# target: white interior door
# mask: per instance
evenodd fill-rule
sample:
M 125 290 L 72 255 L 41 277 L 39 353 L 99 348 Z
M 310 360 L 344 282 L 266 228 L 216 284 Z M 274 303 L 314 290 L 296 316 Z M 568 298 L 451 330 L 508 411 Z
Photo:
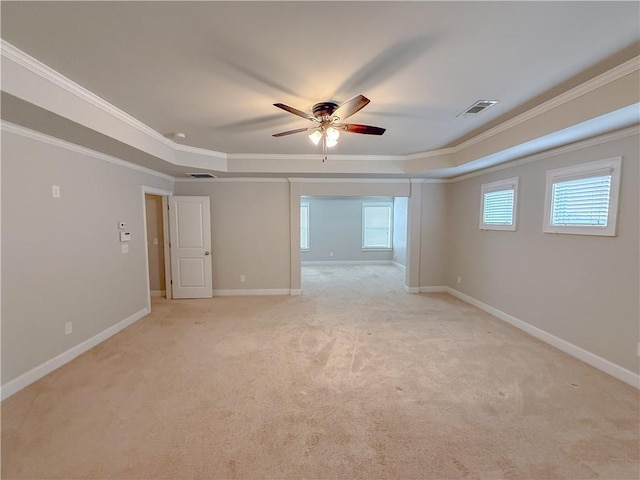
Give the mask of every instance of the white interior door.
M 174 298 L 209 298 L 213 297 L 212 280 L 210 206 L 210 198 L 197 196 L 170 196 L 169 201 L 169 211 L 172 282 L 172 292 Z

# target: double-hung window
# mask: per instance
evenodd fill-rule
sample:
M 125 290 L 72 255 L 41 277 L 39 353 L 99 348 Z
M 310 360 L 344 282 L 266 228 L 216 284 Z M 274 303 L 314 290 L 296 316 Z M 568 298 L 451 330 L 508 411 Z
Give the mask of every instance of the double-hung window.
M 363 234 L 362 249 L 392 249 L 392 226 L 393 202 L 364 202 L 362 213 Z
M 518 182 L 518 178 L 516 177 L 481 185 L 481 206 L 479 228 L 485 230 L 497 230 L 516 231 L 516 213 Z
M 621 157 L 593 162 L 572 167 L 556 169 L 547 172 L 546 185 L 545 211 L 543 231 L 547 233 L 579 234 L 588 235 L 615 236 L 621 163 Z
M 300 246 L 301 250 L 309 250 L 309 203 L 302 202 L 300 206 L 300 240 L 301 244 Z

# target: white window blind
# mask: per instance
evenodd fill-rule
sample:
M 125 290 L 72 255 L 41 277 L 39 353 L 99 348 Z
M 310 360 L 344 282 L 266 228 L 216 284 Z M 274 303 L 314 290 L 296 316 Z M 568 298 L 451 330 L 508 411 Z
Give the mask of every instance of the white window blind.
M 544 232 L 551 233 L 615 236 L 616 221 L 621 165 L 621 157 L 603 160 L 548 171 L 546 187 Z
M 553 183 L 553 190 L 551 216 L 551 225 L 602 226 L 606 226 L 608 221 L 611 184 L 612 175 L 606 175 Z
M 393 207 L 391 203 L 363 203 L 363 248 L 391 249 L 392 210 Z
M 309 250 L 309 204 L 302 203 L 300 209 L 300 236 L 301 246 L 300 244 L 302 250 Z
M 485 224 L 500 225 L 513 225 L 514 190 L 510 190 L 502 190 L 485 193 L 484 198 L 484 205 L 483 220 Z
M 481 185 L 481 196 L 480 229 L 487 230 L 507 230 L 514 231 L 515 229 L 518 178 L 512 178 Z

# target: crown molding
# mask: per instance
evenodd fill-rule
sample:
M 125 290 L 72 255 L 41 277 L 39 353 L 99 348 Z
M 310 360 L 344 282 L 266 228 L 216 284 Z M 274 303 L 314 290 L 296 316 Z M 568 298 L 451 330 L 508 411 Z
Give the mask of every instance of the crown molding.
M 571 89 L 539 105 L 476 136 L 454 147 L 456 153 L 536 117 L 610 83 L 636 71 L 640 69 L 640 55 Z
M 448 179 L 448 183 L 455 183 L 486 174 L 511 168 L 563 154 L 606 143 L 633 136 L 640 135 L 640 126 L 636 125 L 616 131 L 590 138 L 567 145 L 562 146 L 506 163 L 483 169 Z
M 222 160 L 317 160 L 320 154 L 239 154 L 222 152 L 179 144 L 170 139 L 83 87 L 12 45 L 4 39 L 0 39 L 0 54 L 10 60 L 108 114 L 177 152 L 188 153 Z M 330 155 L 328 159 L 338 161 L 375 161 L 398 162 L 417 160 L 455 154 L 489 138 L 499 134 L 588 93 L 634 72 L 640 69 L 640 55 L 559 95 L 458 145 L 449 148 L 398 155 Z
M 212 157 L 220 159 L 227 160 L 229 156 L 229 154 L 222 152 L 207 149 L 185 145 L 179 144 L 172 141 L 163 137 L 167 140 L 172 143 L 172 147 L 177 151 L 181 152 L 194 154 L 207 156 L 208 157 Z
M 46 80 L 62 88 L 66 91 L 79 98 L 111 115 L 117 119 L 136 129 L 169 147 L 176 148 L 177 144 L 150 127 L 110 103 L 87 89 L 61 74 L 55 70 L 19 49 L 3 39 L 0 39 L 0 51 L 2 55 Z
M 238 177 L 206 178 L 202 179 L 192 178 L 173 178 L 175 182 L 182 183 L 192 183 L 196 182 L 203 183 L 288 183 L 288 179 L 284 178 L 264 177 Z
M 0 131 L 16 134 L 28 138 L 39 141 L 77 153 L 85 155 L 120 166 L 158 177 L 172 182 L 176 179 L 172 176 L 105 154 L 67 141 L 8 122 L 4 120 L 0 120 Z
M 342 177 L 336 178 L 322 177 L 318 178 L 312 177 L 288 177 L 287 180 L 291 183 L 333 183 L 331 184 L 340 183 L 376 183 L 399 184 L 406 184 L 410 183 L 409 179 L 403 178 L 398 179 L 380 178 L 346 178 Z

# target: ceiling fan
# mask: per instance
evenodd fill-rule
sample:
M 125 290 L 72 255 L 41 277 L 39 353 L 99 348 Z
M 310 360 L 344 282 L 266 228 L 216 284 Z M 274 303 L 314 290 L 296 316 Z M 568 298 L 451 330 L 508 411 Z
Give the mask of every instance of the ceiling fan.
M 340 105 L 333 102 L 323 102 L 315 104 L 312 109 L 313 115 L 280 103 L 275 103 L 274 106 L 313 122 L 314 126 L 277 133 L 272 136 L 279 137 L 304 132 L 311 132 L 308 138 L 317 146 L 322 140 L 323 154 L 323 163 L 327 157 L 327 149 L 336 145 L 341 131 L 360 134 L 375 135 L 381 135 L 385 133 L 385 128 L 359 124 L 341 123 L 346 119 L 358 112 L 371 101 L 362 95 L 358 95 Z

